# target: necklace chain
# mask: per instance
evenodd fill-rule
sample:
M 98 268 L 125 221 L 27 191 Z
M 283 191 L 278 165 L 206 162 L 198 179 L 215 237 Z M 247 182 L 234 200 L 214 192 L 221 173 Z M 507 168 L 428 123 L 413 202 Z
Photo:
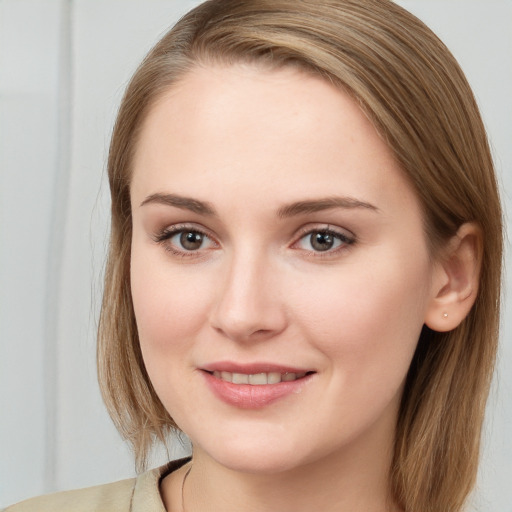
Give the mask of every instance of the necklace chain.
M 181 506 L 182 512 L 185 512 L 184 499 L 184 488 L 186 480 L 192 468 L 192 464 L 191 464 L 184 476 L 183 479 L 181 487 Z

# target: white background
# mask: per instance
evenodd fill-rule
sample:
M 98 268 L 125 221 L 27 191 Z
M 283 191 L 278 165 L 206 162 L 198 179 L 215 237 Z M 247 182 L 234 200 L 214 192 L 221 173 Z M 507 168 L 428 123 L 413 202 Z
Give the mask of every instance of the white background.
M 105 179 L 105 164 L 112 123 L 125 84 L 143 55 L 178 17 L 199 2 L 191 0 L 0 0 L 0 507 L 32 495 L 107 482 L 134 475 L 132 457 L 112 425 L 99 397 L 95 366 L 95 335 L 108 226 L 108 192 Z M 480 104 L 493 147 L 506 211 L 512 210 L 512 0 L 400 0 L 401 4 L 422 18 L 444 40 L 462 64 Z M 512 512 L 512 362 L 511 275 L 506 276 L 505 304 L 500 359 L 487 414 L 484 450 L 474 509 L 483 512 Z M 162 463 L 163 455 L 156 455 L 153 464 Z M 177 445 L 171 455 L 178 455 L 182 449 Z

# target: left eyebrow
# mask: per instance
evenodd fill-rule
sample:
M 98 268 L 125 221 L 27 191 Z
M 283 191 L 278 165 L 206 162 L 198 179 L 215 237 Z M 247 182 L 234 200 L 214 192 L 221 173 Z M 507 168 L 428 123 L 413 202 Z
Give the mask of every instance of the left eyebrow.
M 176 207 L 177 208 L 188 210 L 201 215 L 212 216 L 216 215 L 214 208 L 210 203 L 201 201 L 193 198 L 181 196 L 174 194 L 168 194 L 156 193 L 149 196 L 142 202 L 140 206 L 153 203 Z
M 320 211 L 337 208 L 350 209 L 356 209 L 360 208 L 378 212 L 379 210 L 377 207 L 367 202 L 361 201 L 357 199 L 349 197 L 345 197 L 333 196 L 334 197 L 329 197 L 311 200 L 304 200 L 288 204 L 281 207 L 277 210 L 277 216 L 281 218 L 291 217 L 296 215 L 314 213 Z

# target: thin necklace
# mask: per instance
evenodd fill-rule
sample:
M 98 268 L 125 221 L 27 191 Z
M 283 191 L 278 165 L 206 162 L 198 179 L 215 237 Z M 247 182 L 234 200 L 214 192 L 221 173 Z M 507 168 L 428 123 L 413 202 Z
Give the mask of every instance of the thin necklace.
M 181 489 L 181 502 L 182 512 L 185 512 L 184 501 L 184 488 L 185 482 L 192 468 L 192 463 L 191 465 L 185 474 L 183 478 Z

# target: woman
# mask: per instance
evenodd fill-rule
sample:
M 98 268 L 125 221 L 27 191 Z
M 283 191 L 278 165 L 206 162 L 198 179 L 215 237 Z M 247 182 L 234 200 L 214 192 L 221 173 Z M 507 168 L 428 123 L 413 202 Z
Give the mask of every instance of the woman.
M 19 510 L 194 510 L 460 511 L 475 481 L 482 419 L 496 352 L 502 243 L 499 198 L 484 128 L 468 84 L 449 51 L 421 22 L 389 1 L 369 1 L 207 1 L 183 18 L 151 51 L 128 85 L 113 134 L 108 166 L 112 200 L 112 233 L 99 335 L 98 366 L 104 398 L 118 428 L 133 447 L 141 471 L 151 445 L 177 429 L 187 433 L 193 444 L 192 458 L 141 474 L 138 479 L 29 501 L 11 508 Z

